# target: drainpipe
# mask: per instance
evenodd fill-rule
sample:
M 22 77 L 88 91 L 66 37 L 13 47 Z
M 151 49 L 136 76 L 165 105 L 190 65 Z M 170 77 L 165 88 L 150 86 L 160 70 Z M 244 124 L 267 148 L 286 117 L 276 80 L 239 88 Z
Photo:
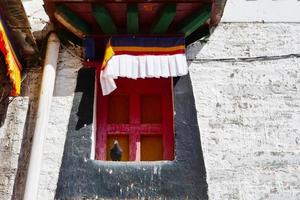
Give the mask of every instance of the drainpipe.
M 46 54 L 41 85 L 39 97 L 39 101 L 36 121 L 33 138 L 30 158 L 26 182 L 24 195 L 23 200 L 36 200 L 38 191 L 40 171 L 42 162 L 43 148 L 43 144 L 45 136 L 47 132 L 47 127 L 52 98 L 53 94 L 56 72 L 60 43 L 58 38 L 55 33 L 51 33 L 48 39 L 47 46 Z

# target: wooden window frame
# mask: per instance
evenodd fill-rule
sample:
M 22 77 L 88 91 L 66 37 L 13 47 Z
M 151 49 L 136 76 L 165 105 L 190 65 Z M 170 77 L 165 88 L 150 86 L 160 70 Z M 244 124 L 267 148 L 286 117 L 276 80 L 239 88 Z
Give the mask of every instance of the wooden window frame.
M 149 134 L 153 135 L 161 133 L 162 137 L 163 151 L 163 160 L 174 160 L 174 116 L 173 78 L 163 78 L 155 79 L 158 81 L 150 81 L 156 78 L 134 80 L 130 79 L 129 85 L 123 84 L 126 82 L 125 78 L 121 78 L 116 81 L 118 89 L 109 95 L 114 95 L 117 91 L 118 95 L 123 93 L 130 96 L 129 103 L 129 124 L 108 124 L 107 120 L 108 112 L 107 106 L 108 104 L 108 96 L 103 96 L 102 93 L 100 84 L 96 84 L 97 89 L 96 96 L 96 111 L 97 109 L 96 118 L 96 160 L 107 160 L 107 139 L 109 134 L 114 133 L 111 135 L 122 135 L 124 134 L 129 136 L 129 161 L 141 161 L 141 135 Z M 146 94 L 162 95 L 162 124 L 141 124 L 140 115 L 140 101 L 140 94 Z M 147 87 L 146 92 L 140 92 L 145 90 L 144 84 L 138 84 L 140 81 L 151 82 L 153 83 Z

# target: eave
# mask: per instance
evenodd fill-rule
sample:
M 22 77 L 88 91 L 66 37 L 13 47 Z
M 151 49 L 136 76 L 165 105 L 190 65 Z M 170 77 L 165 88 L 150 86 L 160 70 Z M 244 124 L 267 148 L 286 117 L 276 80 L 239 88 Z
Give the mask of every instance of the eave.
M 129 34 L 141 34 L 145 35 L 154 34 L 164 35 L 175 34 L 183 34 L 187 37 L 197 31 L 201 36 L 201 31 L 204 27 L 215 26 L 219 23 L 226 0 L 137 0 L 51 0 L 44 0 L 46 12 L 57 29 L 70 32 L 82 39 L 85 35 L 102 35 Z

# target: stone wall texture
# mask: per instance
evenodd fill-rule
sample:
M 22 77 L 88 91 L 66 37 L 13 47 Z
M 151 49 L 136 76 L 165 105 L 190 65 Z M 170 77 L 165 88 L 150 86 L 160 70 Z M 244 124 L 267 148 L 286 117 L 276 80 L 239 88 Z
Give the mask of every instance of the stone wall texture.
M 37 106 L 37 99 L 39 87 L 40 75 L 41 70 L 38 68 L 27 72 L 22 83 L 22 94 L 18 97 L 14 98 L 10 98 L 11 103 L 9 104 L 5 121 L 2 127 L 0 127 L 0 199 L 20 199 L 15 195 L 18 195 L 20 191 L 15 189 L 18 188 L 23 189 L 20 187 L 25 180 L 24 174 L 26 174 L 26 159 L 29 154 L 32 132 L 34 126 L 36 106 Z
M 48 130 L 44 144 L 42 166 L 40 176 L 38 194 L 38 200 L 53 200 L 57 186 L 57 183 L 63 155 L 65 142 L 69 124 L 69 118 L 71 115 L 71 111 L 73 104 L 74 94 L 78 71 L 82 66 L 79 56 L 81 56 L 81 48 L 65 47 L 63 46 L 60 51 L 57 69 L 54 92 L 52 100 L 48 125 Z
M 10 199 L 15 200 L 21 200 L 23 195 L 31 147 L 31 143 L 34 130 L 38 103 L 39 87 L 42 77 L 42 68 L 38 68 L 28 71 L 25 79 L 22 84 L 22 96 L 15 98 L 11 98 L 11 102 L 8 107 L 7 115 L 4 123 L 0 130 L 0 199 L 6 200 Z M 60 51 L 55 85 L 48 125 L 48 131 L 45 138 L 43 154 L 42 166 L 40 174 L 40 180 L 38 192 L 38 200 L 53 200 L 54 198 L 64 146 L 65 139 L 67 132 L 69 119 L 73 102 L 74 92 L 76 84 L 77 72 L 82 66 L 79 57 L 82 49 L 69 47 L 67 51 L 65 46 Z
M 190 63 L 190 72 L 194 93 L 200 130 L 202 146 L 206 168 L 209 194 L 209 198 L 218 200 L 235 199 L 252 200 L 257 199 L 270 199 L 274 200 L 285 199 L 293 200 L 300 199 L 300 70 L 300 58 L 290 58 L 277 60 L 259 60 L 251 62 L 213 61 L 207 61 L 195 60 Z M 207 42 L 199 41 L 188 48 L 188 59 L 209 59 L 247 57 L 279 55 L 294 53 L 300 53 L 300 23 L 221 23 L 215 30 Z
M 23 134 L 23 130 L 25 125 L 26 117 L 29 104 L 29 99 L 25 97 L 20 99 L 20 97 L 13 100 L 9 106 L 7 111 L 8 113 L 4 124 L 0 130 L 0 161 L 1 159 L 0 166 L 0 199 L 8 199 L 11 197 L 13 190 L 15 179 L 16 174 L 17 174 L 19 153 L 21 146 Z

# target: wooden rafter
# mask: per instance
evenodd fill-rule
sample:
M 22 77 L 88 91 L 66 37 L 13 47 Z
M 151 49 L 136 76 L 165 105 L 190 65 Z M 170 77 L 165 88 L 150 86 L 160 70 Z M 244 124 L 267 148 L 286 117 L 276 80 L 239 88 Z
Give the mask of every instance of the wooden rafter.
M 186 37 L 192 38 L 196 38 L 200 35 L 196 32 L 204 27 L 204 29 L 208 29 L 217 25 L 221 18 L 226 1 L 227 0 L 141 0 L 101 0 L 101 4 L 99 0 L 44 0 L 46 12 L 49 16 L 51 21 L 56 25 L 56 29 L 62 27 L 56 18 L 54 14 L 58 6 L 64 4 L 85 22 L 90 25 L 92 35 L 128 34 L 158 34 L 163 35 L 180 33 L 180 34 L 184 33 Z M 168 12 L 166 6 L 172 4 L 176 5 L 175 17 L 172 20 L 172 15 Z M 211 15 L 198 8 L 204 5 L 211 6 Z M 99 13 L 98 11 L 102 9 Z M 65 28 L 70 29 L 65 26 Z
M 82 46 L 82 40 L 74 34 L 69 31 L 66 30 L 62 28 L 58 28 L 57 27 L 56 32 L 61 41 L 62 42 L 66 42 L 70 41 L 74 44 L 79 45 L 77 46 Z
M 165 6 L 160 16 L 154 24 L 153 24 L 151 32 L 155 34 L 161 33 L 165 33 L 168 30 L 169 26 L 172 22 L 176 14 L 176 4 L 170 4 Z
M 136 4 L 129 4 L 127 7 L 127 32 L 130 34 L 137 34 L 139 31 L 139 23 L 138 8 Z
M 211 7 L 208 5 L 206 5 L 199 11 L 194 14 L 193 14 L 186 19 L 184 21 L 177 31 L 180 33 L 184 33 L 186 37 L 188 36 L 196 30 L 202 25 L 210 18 L 211 14 Z
M 54 15 L 57 21 L 58 21 L 66 27 L 67 29 L 80 38 L 82 38 L 86 35 L 90 34 L 92 29 L 91 29 L 90 25 L 83 20 L 78 16 L 71 10 L 66 6 L 62 4 L 56 8 Z
M 117 29 L 115 24 L 109 13 L 104 6 L 100 5 L 93 5 L 92 8 L 93 14 L 96 19 L 96 20 L 98 24 L 101 28 L 105 34 L 117 34 Z

